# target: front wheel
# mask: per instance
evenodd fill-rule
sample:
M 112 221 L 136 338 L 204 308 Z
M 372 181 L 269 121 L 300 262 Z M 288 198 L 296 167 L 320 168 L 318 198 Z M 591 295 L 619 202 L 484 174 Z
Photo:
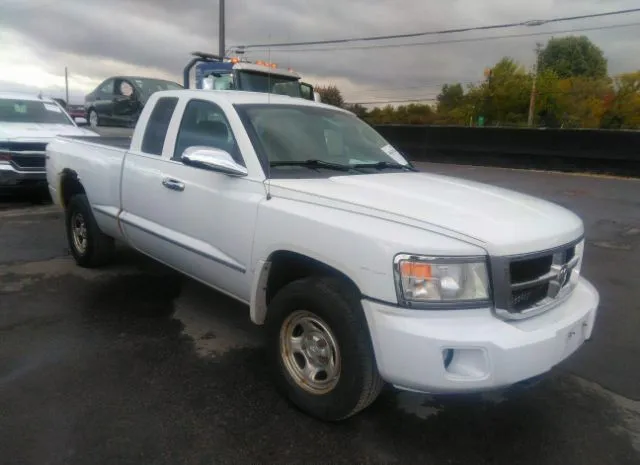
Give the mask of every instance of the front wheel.
M 87 197 L 83 194 L 77 194 L 72 197 L 66 209 L 66 229 L 68 242 L 71 253 L 79 266 L 90 268 L 98 267 L 109 262 L 115 246 L 113 238 L 106 235 L 101 231 L 94 217 Z
M 268 355 L 278 389 L 296 406 L 310 415 L 325 421 L 336 421 L 348 418 L 370 405 L 378 396 L 384 384 L 378 372 L 366 320 L 356 293 L 352 288 L 338 279 L 329 277 L 309 277 L 290 283 L 278 292 L 269 306 L 266 325 L 267 333 Z

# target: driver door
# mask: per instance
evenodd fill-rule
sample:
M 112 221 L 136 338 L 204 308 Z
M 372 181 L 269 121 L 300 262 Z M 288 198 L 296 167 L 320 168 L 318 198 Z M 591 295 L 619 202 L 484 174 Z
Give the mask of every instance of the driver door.
M 181 161 L 181 155 L 187 148 L 195 146 L 217 148 L 229 152 L 237 163 L 246 166 L 232 129 L 223 110 L 211 101 L 182 97 L 175 112 L 177 117 L 184 108 L 177 133 L 172 131 L 166 137 L 162 157 L 150 157 L 142 153 L 127 155 L 132 158 L 123 178 L 123 202 L 126 213 L 125 223 L 131 240 L 137 248 L 192 277 L 220 290 L 248 302 L 250 297 L 250 261 L 258 206 L 265 196 L 263 183 L 250 177 L 235 177 L 218 172 L 186 165 Z

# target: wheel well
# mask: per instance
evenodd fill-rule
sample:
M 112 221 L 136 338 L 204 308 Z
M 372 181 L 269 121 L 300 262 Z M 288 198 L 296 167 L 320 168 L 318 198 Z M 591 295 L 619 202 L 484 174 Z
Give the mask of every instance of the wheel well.
M 269 259 L 270 265 L 266 289 L 266 304 L 268 305 L 277 292 L 285 286 L 293 281 L 313 275 L 324 276 L 333 276 L 341 279 L 355 290 L 358 296 L 361 293 L 354 281 L 346 275 L 333 267 L 307 256 L 293 252 L 287 251 L 277 251 L 272 254 Z
M 79 194 L 86 194 L 85 190 L 78 178 L 76 173 L 70 170 L 65 170 L 62 175 L 60 188 L 61 192 L 62 206 L 66 208 L 70 200 L 74 195 Z

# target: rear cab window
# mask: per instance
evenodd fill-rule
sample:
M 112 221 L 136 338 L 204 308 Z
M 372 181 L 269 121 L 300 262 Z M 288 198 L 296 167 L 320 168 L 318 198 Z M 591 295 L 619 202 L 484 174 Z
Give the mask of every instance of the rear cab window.
M 170 122 L 178 102 L 178 97 L 161 97 L 156 103 L 147 122 L 142 142 L 141 151 L 147 154 L 161 156 Z

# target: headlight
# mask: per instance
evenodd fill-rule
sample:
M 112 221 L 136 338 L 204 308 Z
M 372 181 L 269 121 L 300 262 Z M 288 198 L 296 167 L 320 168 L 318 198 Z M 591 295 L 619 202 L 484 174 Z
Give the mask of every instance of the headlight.
M 577 259 L 578 260 L 576 265 L 573 269 L 573 270 L 578 276 L 580 273 L 583 260 L 585 240 L 583 239 L 578 243 L 576 244 L 575 248 L 574 255 Z
M 490 287 L 486 259 L 482 257 L 457 257 L 453 258 L 413 256 L 409 255 L 397 255 L 394 261 L 394 268 L 397 294 L 400 303 L 407 306 L 431 308 L 480 306 L 490 304 Z
M 569 287 L 573 288 L 578 284 L 580 277 L 581 269 L 583 260 L 585 240 L 583 239 L 575 245 L 573 257 L 569 262 L 571 265 L 571 262 L 575 262 L 575 264 L 571 269 L 569 280 Z

